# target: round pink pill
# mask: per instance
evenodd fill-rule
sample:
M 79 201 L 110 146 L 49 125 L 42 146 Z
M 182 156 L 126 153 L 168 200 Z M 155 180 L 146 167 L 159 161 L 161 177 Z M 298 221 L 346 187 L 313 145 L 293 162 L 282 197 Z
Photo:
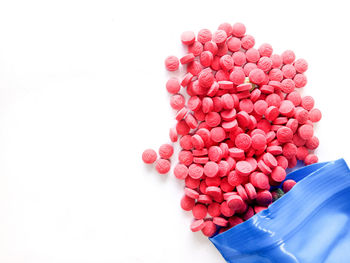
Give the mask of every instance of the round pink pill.
M 165 66 L 168 71 L 176 71 L 179 67 L 179 59 L 175 56 L 168 56 L 165 60 Z

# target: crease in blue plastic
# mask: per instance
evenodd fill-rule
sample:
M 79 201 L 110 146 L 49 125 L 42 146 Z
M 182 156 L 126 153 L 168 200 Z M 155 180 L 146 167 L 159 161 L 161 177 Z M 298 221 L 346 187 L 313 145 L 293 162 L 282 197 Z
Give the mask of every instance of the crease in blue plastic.
M 272 204 L 265 210 L 257 214 L 247 221 L 227 231 L 210 238 L 210 240 L 220 252 L 226 261 L 232 263 L 350 263 L 350 171 L 343 158 L 335 161 L 319 163 L 303 167 L 288 174 L 286 179 L 293 179 L 299 182 L 292 190 Z

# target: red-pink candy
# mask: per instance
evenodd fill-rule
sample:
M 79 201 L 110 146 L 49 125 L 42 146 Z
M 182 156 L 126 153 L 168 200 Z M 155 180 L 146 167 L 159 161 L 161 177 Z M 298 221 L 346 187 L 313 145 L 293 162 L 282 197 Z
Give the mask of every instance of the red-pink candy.
M 267 206 L 272 203 L 272 194 L 267 190 L 262 190 L 264 191 L 259 191 L 257 194 L 256 200 L 258 204 L 263 206 Z
M 268 95 L 265 100 L 268 104 L 268 106 L 272 106 L 279 107 L 281 103 L 281 98 L 276 94 L 275 93 Z
M 283 74 L 281 70 L 276 68 L 274 68 L 270 70 L 269 75 L 269 80 L 272 81 L 278 81 L 278 82 L 282 81 L 283 77 Z
M 185 187 L 184 191 L 185 195 L 193 199 L 198 199 L 199 195 L 200 194 L 196 191 L 190 188 Z
M 295 84 L 293 80 L 289 79 L 284 79 L 281 83 L 281 90 L 285 93 L 289 93 L 293 91 L 294 91 L 295 87 Z
M 264 56 L 269 57 L 272 55 L 273 49 L 271 45 L 267 43 L 263 43 L 258 49 L 258 50 L 260 54 L 260 56 Z
M 245 64 L 246 62 L 246 54 L 241 51 L 236 51 L 238 52 L 234 52 L 232 56 L 234 63 L 234 65 L 239 66 L 241 66 Z
M 201 231 L 202 231 L 203 234 L 208 237 L 211 237 L 216 233 L 217 229 L 215 224 L 211 221 L 205 221 L 204 224 L 204 226 Z
M 250 83 L 242 83 L 244 84 L 240 84 L 236 87 L 236 91 L 239 92 L 248 91 L 252 88 L 252 84 Z
M 285 64 L 289 64 L 293 63 L 295 59 L 295 55 L 293 51 L 289 50 L 287 50 L 283 52 L 281 56 L 282 56 L 283 63 Z
M 277 54 L 273 54 L 272 56 L 271 54 L 272 66 L 274 68 L 280 68 L 283 62 L 283 60 L 281 56 Z
M 257 128 L 261 129 L 267 133 L 268 132 L 271 130 L 271 125 L 269 121 L 265 119 L 260 119 L 262 120 L 258 121 L 257 126 Z
M 199 85 L 202 87 L 209 88 L 213 84 L 214 80 L 214 76 L 209 68 L 206 68 L 199 73 L 198 78 Z
M 270 167 L 271 168 L 272 168 L 276 167 L 278 163 L 277 162 L 277 161 L 274 156 L 270 153 L 266 152 L 268 153 L 266 153 L 263 155 L 263 159 L 264 163 Z
M 238 175 L 236 171 L 231 171 L 228 176 L 228 183 L 231 185 L 235 187 L 239 185 L 240 183 L 241 185 L 242 179 L 241 181 L 241 176 Z
M 197 35 L 197 39 L 200 43 L 204 44 L 212 39 L 212 34 L 210 30 L 208 29 L 203 29 L 199 30 L 199 31 Z
M 294 134 L 297 130 L 298 126 L 298 121 L 295 119 L 291 118 L 291 120 L 290 118 L 286 124 L 286 127 L 290 128 Z
M 295 180 L 289 179 L 285 181 L 284 182 L 282 186 L 284 192 L 286 193 L 290 191 L 294 186 L 297 183 L 294 181 Z
M 261 84 L 265 77 L 265 73 L 260 69 L 255 69 L 251 71 L 249 75 L 249 80 L 255 84 Z
M 251 92 L 250 97 L 252 101 L 252 102 L 256 102 L 259 98 L 261 94 L 261 91 L 259 89 L 255 89 Z
M 220 142 L 224 140 L 226 135 L 225 130 L 221 127 L 217 127 L 213 128 L 210 132 L 211 139 L 215 142 Z
M 188 170 L 187 166 L 186 166 L 183 164 L 177 164 L 174 169 L 174 174 L 176 178 L 180 180 L 184 180 L 187 176 L 188 174 Z
M 262 115 L 264 115 L 268 107 L 268 105 L 266 101 L 264 100 L 259 100 L 254 103 L 254 110 L 257 114 Z
M 307 82 L 307 79 L 305 75 L 303 74 L 296 74 L 293 79 L 294 82 L 296 87 L 298 88 L 302 88 L 302 87 L 306 86 Z
M 276 134 L 277 136 L 277 140 L 282 143 L 288 142 L 292 141 L 293 137 L 293 132 L 290 128 L 286 127 L 283 127 L 278 129 Z
M 216 112 L 210 112 L 206 115 L 205 120 L 209 127 L 215 127 L 219 125 L 221 121 L 221 119 L 220 115 Z
M 194 43 L 195 39 L 195 34 L 191 31 L 186 31 L 181 34 L 181 40 L 184 45 L 190 45 Z
M 223 55 L 220 59 L 220 64 L 221 68 L 227 71 L 233 69 L 234 65 L 234 63 L 233 58 L 229 55 Z
M 261 160 L 258 162 L 258 166 L 261 171 L 265 174 L 268 175 L 266 174 L 270 174 L 272 170 L 271 169 L 269 166 L 267 166 L 263 160 Z
M 243 176 L 248 176 L 252 171 L 252 167 L 250 163 L 246 161 L 238 161 L 236 165 L 235 170 L 236 171 L 238 175 Z
M 179 121 L 176 125 L 176 130 L 179 135 L 185 135 L 189 133 L 190 129 L 190 128 L 184 120 Z
M 245 79 L 245 75 L 243 69 L 240 67 L 235 67 L 231 73 L 229 77 L 232 82 L 236 85 L 242 84 L 243 83 Z
M 309 117 L 309 115 L 308 111 L 302 108 L 299 108 L 295 113 L 295 117 L 299 124 L 305 124 L 307 121 Z
M 222 197 L 222 192 L 220 188 L 215 186 L 208 186 L 206 189 L 205 193 L 210 196 L 216 201 Z
M 159 154 L 161 158 L 165 159 L 169 159 L 173 154 L 174 150 L 172 145 L 168 144 L 164 144 L 160 146 L 159 150 Z
M 241 40 L 242 44 L 242 47 L 247 50 L 248 49 L 252 48 L 255 44 L 255 40 L 253 36 L 249 35 L 245 35 Z
M 317 122 L 321 120 L 322 116 L 322 114 L 320 110 L 316 108 L 314 108 L 310 110 L 309 115 L 309 120 L 311 120 L 313 122 Z
M 241 46 L 241 40 L 239 38 L 233 37 L 231 38 L 227 41 L 227 44 L 228 48 L 231 52 L 235 52 L 240 50 Z
M 169 93 L 174 94 L 178 93 L 181 87 L 179 82 L 177 78 L 171 78 L 167 81 L 166 86 L 166 88 Z
M 308 149 L 312 150 L 316 149 L 319 145 L 319 139 L 315 136 L 312 137 L 306 141 L 305 145 Z
M 276 159 L 278 163 L 278 165 L 282 167 L 284 169 L 286 169 L 288 166 L 288 161 L 284 156 L 280 155 L 281 156 L 277 156 Z
M 184 99 L 183 95 L 179 94 L 174 94 L 170 99 L 170 104 L 173 109 L 178 110 L 182 109 L 184 107 L 185 103 L 185 97 Z
M 270 188 L 268 176 L 263 173 L 257 172 L 253 172 L 250 176 L 250 182 L 256 187 L 262 189 L 268 189 Z
M 283 150 L 282 152 L 282 148 L 281 146 L 273 145 L 268 147 L 267 147 L 266 151 L 269 153 L 274 154 L 272 155 L 277 155 L 282 154 Z
M 165 159 L 159 159 L 156 161 L 156 165 L 155 167 L 159 174 L 165 174 L 169 172 L 171 167 L 170 162 L 169 160 Z
M 261 57 L 258 62 L 257 65 L 257 67 L 265 72 L 268 72 L 272 67 L 272 62 L 271 58 L 267 57 Z
M 243 200 L 242 199 L 239 195 L 233 195 L 228 198 L 227 203 L 228 207 L 229 207 L 235 211 L 240 210 L 241 210 L 243 206 L 244 208 L 244 204 L 245 205 Z
M 193 148 L 193 146 L 191 138 L 193 136 L 189 135 L 185 135 L 180 138 L 179 143 L 182 148 L 186 150 L 189 150 Z
M 204 174 L 209 177 L 213 177 L 217 175 L 219 171 L 219 167 L 218 164 L 212 161 L 207 162 L 204 166 Z
M 296 146 L 300 147 L 298 146 L 303 146 L 306 142 L 306 140 L 301 138 L 298 134 L 294 134 L 293 138 L 293 142 Z
M 302 139 L 307 140 L 312 138 L 313 134 L 314 133 L 313 128 L 312 126 L 308 124 L 303 124 L 305 125 L 300 126 L 298 130 L 298 134 Z
M 314 154 L 310 154 L 306 156 L 304 161 L 305 165 L 309 165 L 315 163 L 319 162 L 318 161 L 318 157 Z
M 265 112 L 265 117 L 267 120 L 272 121 L 276 119 L 279 114 L 279 112 L 278 108 L 274 106 L 271 106 L 267 108 Z
M 194 111 L 198 110 L 201 106 L 201 101 L 199 97 L 197 96 L 193 96 L 188 100 L 187 104 L 189 109 L 193 111 Z
M 207 94 L 208 96 L 213 97 L 218 91 L 220 86 L 215 80 L 214 82 L 210 88 L 208 90 Z M 214 111 L 218 111 L 216 110 L 215 110 L 217 106 L 217 104 L 216 106 L 213 98 L 214 107 Z
M 285 116 L 289 117 L 293 115 L 295 108 L 294 104 L 290 101 L 289 100 L 286 100 L 282 101 L 280 106 L 279 109 L 280 113 Z
M 247 50 L 245 56 L 246 54 L 246 59 L 248 62 L 257 63 L 259 61 L 260 57 L 259 51 L 258 50 L 254 48 L 251 48 Z
M 272 171 L 271 176 L 271 177 L 274 181 L 278 182 L 282 182 L 285 179 L 286 175 L 285 169 L 280 166 L 275 167 Z
M 242 199 L 244 202 L 248 202 L 249 201 L 248 196 L 246 191 L 242 185 L 238 185 L 237 187 L 236 185 L 236 189 L 238 194 Z M 242 179 L 243 182 L 246 183 L 249 181 L 246 179 L 250 179 L 247 177 Z
M 248 134 L 242 133 L 238 135 L 237 135 L 235 139 L 235 143 L 236 147 L 245 151 L 249 149 L 251 145 L 252 141 L 251 137 Z
M 287 64 L 288 65 L 284 65 L 281 70 L 282 70 L 283 76 L 288 79 L 293 79 L 296 74 L 296 71 L 293 65 Z
M 235 23 L 232 28 L 232 35 L 236 37 L 240 37 L 244 36 L 245 32 L 246 32 L 246 28 L 244 24 L 240 23 Z
M 213 33 L 212 39 L 215 43 L 219 45 L 224 43 L 226 41 L 227 37 L 227 35 L 225 31 L 223 30 L 218 30 Z
M 295 157 L 295 156 L 297 152 L 297 146 L 295 144 L 291 143 L 287 143 L 283 145 L 283 154 L 287 159 L 291 159 L 291 158 Z
M 225 219 L 221 217 L 214 217 L 213 219 L 213 223 L 219 226 L 225 227 L 228 223 L 229 222 Z
M 257 195 L 256 191 L 254 187 L 251 183 L 249 183 L 245 184 L 245 190 L 250 200 L 251 200 L 255 199 Z
M 222 151 L 220 147 L 218 146 L 211 146 L 208 151 L 208 156 L 211 161 L 216 162 L 217 162 L 221 159 L 222 155 Z
M 246 76 L 249 76 L 249 74 L 252 70 L 257 68 L 257 65 L 254 63 L 249 62 L 245 64 L 243 68 L 244 72 Z
M 165 60 L 165 66 L 168 71 L 176 71 L 179 67 L 179 61 L 177 57 L 175 56 L 168 56 Z
M 286 98 L 287 98 L 287 100 L 291 101 L 295 106 L 299 106 L 301 102 L 301 97 L 299 92 L 295 91 L 294 91 L 290 93 L 289 93 Z
M 198 179 L 202 177 L 203 173 L 203 167 L 199 164 L 191 164 L 189 167 L 188 171 L 188 175 L 194 179 Z
M 266 133 L 267 144 L 268 143 L 269 143 L 276 138 L 276 133 L 274 131 L 270 131 Z
M 194 61 L 195 57 L 192 53 L 188 53 L 190 54 L 187 54 L 181 58 L 180 59 L 180 63 L 183 65 L 190 63 L 193 61 Z
M 147 164 L 151 164 L 155 162 L 157 158 L 157 153 L 152 149 L 146 149 L 142 154 L 142 158 L 143 162 Z
M 308 149 L 306 147 L 302 146 L 301 146 L 297 148 L 296 156 L 298 160 L 304 160 L 305 158 L 309 153 Z
M 223 56 L 227 54 L 228 52 L 228 48 L 226 43 L 222 43 L 224 44 L 218 45 L 218 50 L 216 56 L 222 57 Z
M 310 111 L 314 106 L 314 99 L 310 96 L 306 96 L 302 98 L 301 102 L 301 106 L 307 110 Z
M 204 51 L 210 51 L 213 55 L 214 56 L 215 56 L 218 50 L 218 47 L 216 43 L 212 41 L 209 41 L 205 43 L 204 46 Z
M 267 141 L 266 142 L 266 137 L 264 135 L 260 134 L 256 134 L 254 135 L 253 135 L 251 139 L 252 139 L 252 141 L 251 145 L 253 148 L 257 150 L 264 149 L 266 145 Z
M 201 148 L 202 150 L 204 146 L 204 142 L 203 140 L 198 134 L 194 134 L 191 138 L 191 142 L 194 148 L 200 150 Z
M 188 53 L 193 53 L 195 57 L 196 56 L 199 56 L 200 54 L 203 50 L 203 45 L 198 41 L 194 41 L 194 43 L 188 46 Z
M 189 73 L 186 73 L 181 82 L 181 86 L 186 87 L 187 87 L 191 80 L 192 80 L 193 76 L 192 74 L 188 72 Z
M 232 35 L 232 30 L 233 32 L 232 25 L 228 24 L 230 23 L 225 22 L 225 23 L 220 24 L 218 28 L 220 30 L 224 30 L 226 33 L 228 37 Z
M 189 151 L 183 150 L 179 152 L 178 158 L 179 162 L 183 164 L 188 166 L 189 165 L 191 164 L 193 160 L 193 156 L 191 152 Z
M 247 211 L 243 214 L 242 218 L 244 219 L 242 220 L 248 220 L 252 217 L 254 216 L 254 211 L 252 207 L 248 207 Z
M 213 54 L 209 51 L 205 51 L 201 53 L 200 58 L 200 63 L 205 67 L 206 67 L 210 66 L 213 60 Z
M 197 204 L 193 207 L 192 212 L 192 213 L 195 219 L 204 219 L 206 217 L 207 213 L 207 207 L 205 205 L 201 204 Z
M 211 112 L 212 111 L 214 106 L 213 101 L 210 97 L 206 97 L 202 99 L 202 111 L 205 113 Z
M 194 189 L 198 188 L 200 185 L 200 179 L 194 179 L 191 177 L 187 176 L 185 180 L 185 186 L 189 188 Z
M 234 102 L 233 97 L 229 94 L 225 94 L 221 96 L 221 101 L 224 109 L 230 109 L 234 108 Z
M 308 64 L 306 60 L 302 59 L 297 59 L 293 64 L 295 68 L 298 73 L 304 73 L 308 68 Z
M 196 220 L 192 222 L 190 228 L 192 232 L 197 232 L 201 230 L 205 227 L 205 223 L 203 219 L 199 219 L 201 220 Z
M 191 73 L 192 75 L 196 76 L 200 73 L 202 69 L 202 65 L 197 61 L 194 61 L 190 63 L 187 66 L 187 72 Z
M 180 204 L 182 209 L 186 211 L 191 211 L 193 208 L 195 204 L 195 200 L 185 195 L 184 195 L 181 200 Z
M 230 217 L 234 215 L 235 211 L 235 210 L 229 207 L 227 203 L 227 201 L 225 201 L 221 203 L 220 208 L 221 214 L 225 216 L 226 217 Z
M 217 56 L 214 56 L 212 63 L 210 67 L 211 67 L 211 69 L 216 71 L 220 70 L 220 57 L 216 55 Z
M 249 113 L 253 112 L 254 106 L 253 102 L 249 99 L 242 99 L 239 104 L 239 110 L 242 111 Z
M 216 202 L 211 203 L 208 207 L 208 211 L 209 215 L 213 217 L 220 216 L 221 213 L 220 208 L 220 204 Z

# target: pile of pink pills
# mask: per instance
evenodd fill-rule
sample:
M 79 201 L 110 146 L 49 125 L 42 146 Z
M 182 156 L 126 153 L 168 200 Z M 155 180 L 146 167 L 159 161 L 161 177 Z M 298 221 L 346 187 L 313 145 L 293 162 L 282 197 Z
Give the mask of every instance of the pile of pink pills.
M 178 142 L 182 148 L 178 155 L 178 161 L 173 170 L 175 177 L 185 182 L 184 195 L 180 202 L 183 210 L 192 211 L 194 219 L 190 227 L 192 231 L 200 231 L 207 236 L 213 236 L 219 228 L 221 233 L 250 218 L 255 214 L 267 208 L 275 198 L 276 192 L 270 192 L 270 187 L 278 185 L 286 179 L 286 169 L 294 167 L 299 159 L 308 165 L 319 161 L 313 151 L 319 146 L 319 140 L 314 134 L 313 124 L 321 119 L 321 113 L 314 105 L 314 99 L 310 96 L 301 96 L 297 90 L 307 85 L 307 79 L 304 74 L 309 64 L 303 59 L 296 59 L 294 52 L 289 49 L 280 55 L 274 54 L 271 44 L 263 44 L 258 48 L 254 48 L 255 40 L 253 36 L 246 34 L 246 27 L 240 23 L 233 24 L 222 23 L 214 33 L 207 29 L 200 30 L 196 37 L 195 33 L 188 31 L 181 34 L 181 40 L 189 52 L 182 57 L 170 56 L 165 59 L 165 66 L 168 71 L 177 71 L 181 65 L 186 68 L 187 73 L 180 79 L 172 76 L 166 83 L 166 89 L 171 95 L 170 106 L 177 111 L 175 118 L 177 122 L 176 127 L 170 129 L 169 135 L 172 143 Z M 144 151 L 142 158 L 145 163 L 150 164 L 155 163 L 156 170 L 161 174 L 167 174 L 171 168 L 170 159 L 174 152 L 172 144 L 163 144 L 157 152 L 151 149 Z M 283 185 L 283 191 L 288 192 L 296 183 L 292 180 L 286 180 Z

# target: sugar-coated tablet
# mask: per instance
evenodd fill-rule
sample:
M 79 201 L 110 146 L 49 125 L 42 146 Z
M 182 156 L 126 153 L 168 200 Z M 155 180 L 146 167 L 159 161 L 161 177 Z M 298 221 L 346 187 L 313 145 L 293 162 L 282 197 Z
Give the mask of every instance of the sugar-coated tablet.
M 155 167 L 159 174 L 165 174 L 169 172 L 171 167 L 170 161 L 169 160 L 160 158 L 160 159 L 157 160 L 156 163 Z
M 290 191 L 294 186 L 297 183 L 293 180 L 291 179 L 287 179 L 289 180 L 284 181 L 282 187 L 284 192 L 286 193 Z
M 179 67 L 179 59 L 175 56 L 168 56 L 165 60 L 165 66 L 168 71 L 176 71 Z
M 207 213 L 207 207 L 204 205 L 199 203 L 195 205 L 192 210 L 192 213 L 195 219 L 204 219 L 206 217 Z
M 204 227 L 202 228 L 202 232 L 205 236 L 210 237 L 211 237 L 216 233 L 217 229 L 216 225 L 211 221 L 209 220 L 204 222 Z
M 160 146 L 159 151 L 159 156 L 164 159 L 169 159 L 173 154 L 174 150 L 172 145 L 170 144 L 164 144 Z
M 151 164 L 155 162 L 157 158 L 157 153 L 152 149 L 146 149 L 142 154 L 142 158 L 143 162 L 147 164 Z

